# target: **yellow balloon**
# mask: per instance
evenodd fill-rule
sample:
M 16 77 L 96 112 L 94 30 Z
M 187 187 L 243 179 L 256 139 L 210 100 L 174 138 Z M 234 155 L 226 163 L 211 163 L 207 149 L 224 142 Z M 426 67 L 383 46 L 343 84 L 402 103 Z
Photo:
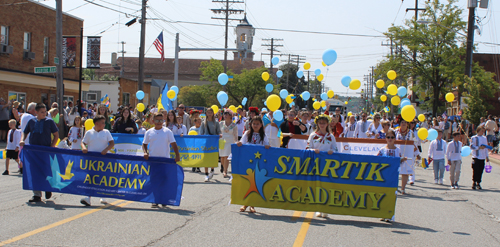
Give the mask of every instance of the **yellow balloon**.
M 316 102 L 313 103 L 313 108 L 316 110 L 320 109 L 321 105 L 321 103 L 316 101 Z
M 93 128 L 94 127 L 94 123 L 92 119 L 87 119 L 85 122 L 85 128 L 87 131 Z
M 261 74 L 263 80 L 265 81 L 269 80 L 270 76 L 268 72 L 263 72 L 262 75 Z
M 269 96 L 266 101 L 266 104 L 269 110 L 274 112 L 275 111 L 279 109 L 281 105 L 281 99 L 278 95 L 274 94 L 273 94 Z
M 392 80 L 396 79 L 397 75 L 395 71 L 393 70 L 389 70 L 387 73 L 387 77 L 391 80 Z
M 397 86 L 393 84 L 390 84 L 387 89 L 387 93 L 391 95 L 396 95 L 397 93 Z
M 447 102 L 452 102 L 455 98 L 455 97 L 453 93 L 447 93 L 445 97 Z
M 348 112 L 347 116 L 352 116 L 352 112 Z
M 322 81 L 324 79 L 324 75 L 322 74 L 320 74 L 317 78 L 318 81 Z
M 327 66 L 324 62 L 323 60 L 322 62 L 322 64 L 325 68 Z
M 411 105 L 407 105 L 402 108 L 401 113 L 402 118 L 408 122 L 409 122 L 413 121 L 416 115 L 416 111 L 414 107 Z
M 136 107 L 139 112 L 143 112 L 145 109 L 145 105 L 142 103 L 138 103 Z
M 232 113 L 236 112 L 236 107 L 234 105 L 230 105 L 232 106 L 229 106 L 229 109 L 232 111 L 234 112 Z
M 376 85 L 377 89 L 378 87 L 379 89 L 384 87 L 385 83 L 384 81 L 380 79 L 381 80 L 377 80 Z
M 396 106 L 400 104 L 400 98 L 397 96 L 395 96 L 391 98 L 391 103 Z
M 385 95 L 381 95 L 380 98 L 382 102 L 385 102 L 387 100 L 387 96 Z
M 428 136 L 428 130 L 425 128 L 420 128 L 418 131 L 418 136 L 421 140 L 425 140 Z
M 292 100 L 291 95 L 288 95 L 286 98 L 286 102 L 289 104 L 293 102 L 293 98 Z
M 348 103 L 348 101 L 345 101 L 346 106 Z
M 355 79 L 351 81 L 349 87 L 352 90 L 356 90 L 360 88 L 361 84 L 361 82 L 357 79 Z
M 190 130 L 192 131 L 189 131 L 188 135 L 198 135 L 198 132 L 194 130 Z
M 167 93 L 167 97 L 170 99 L 174 99 L 176 95 L 175 91 L 173 90 L 169 90 Z
M 212 105 L 211 108 L 214 112 L 214 114 L 218 112 L 219 110 L 218 106 L 216 105 Z
M 321 101 L 321 103 L 320 101 L 321 107 L 325 107 L 326 106 L 326 102 L 325 101 Z
M 327 93 L 328 98 L 333 98 L 334 96 L 334 91 L 333 90 L 329 90 Z
M 311 66 L 312 65 L 308 62 L 306 62 L 303 66 L 303 67 L 305 70 L 309 70 Z
M 420 122 L 424 122 L 426 120 L 425 115 L 421 114 L 418 115 L 418 119 Z

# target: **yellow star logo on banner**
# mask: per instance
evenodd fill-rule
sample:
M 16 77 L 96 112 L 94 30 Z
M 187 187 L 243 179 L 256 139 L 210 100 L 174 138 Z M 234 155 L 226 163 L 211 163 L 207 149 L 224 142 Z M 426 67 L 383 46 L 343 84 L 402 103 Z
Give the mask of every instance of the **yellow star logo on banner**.
M 260 159 L 261 158 L 261 154 L 258 152 L 253 155 L 255 155 L 255 159 Z

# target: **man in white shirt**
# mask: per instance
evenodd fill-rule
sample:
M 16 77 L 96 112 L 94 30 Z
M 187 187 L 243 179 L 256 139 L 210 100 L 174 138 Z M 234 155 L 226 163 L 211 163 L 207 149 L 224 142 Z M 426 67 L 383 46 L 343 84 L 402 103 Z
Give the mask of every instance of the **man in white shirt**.
M 370 124 L 367 120 L 367 115 L 364 111 L 361 116 L 362 116 L 362 118 L 361 120 L 357 122 L 355 129 L 355 138 L 367 138 L 366 133 Z
M 114 141 L 110 132 L 106 129 L 104 129 L 105 125 L 106 118 L 102 115 L 98 115 L 93 119 L 94 127 L 86 132 L 84 137 L 81 143 L 82 151 L 85 155 L 88 151 L 101 153 L 102 155 L 106 155 L 114 146 Z M 91 206 L 91 196 L 81 198 L 80 203 L 86 206 Z M 103 204 L 107 204 L 107 201 L 102 197 L 99 201 Z
M 437 129 L 438 135 L 437 139 L 431 142 L 429 148 L 428 153 L 428 157 L 433 159 L 433 165 L 435 181 L 435 184 L 443 184 L 443 181 L 445 169 L 445 157 L 447 145 L 446 141 L 442 140 L 443 135 L 443 131 L 441 129 Z
M 454 132 L 453 135 L 453 141 L 449 142 L 447 148 L 446 156 L 449 167 L 451 188 L 454 189 L 458 189 L 458 182 L 460 177 L 462 160 L 461 154 L 462 144 L 459 140 L 460 138 L 460 132 Z
M 487 145 L 487 140 L 484 135 L 485 129 L 483 126 L 479 126 L 476 131 L 477 135 L 473 136 L 471 139 L 471 143 L 470 147 L 472 151 L 472 155 L 473 161 L 472 160 L 473 178 L 473 182 L 472 189 L 477 189 L 481 190 L 482 188 L 480 185 L 482 178 L 483 171 L 485 166 L 485 161 L 489 162 L 488 152 L 484 145 Z

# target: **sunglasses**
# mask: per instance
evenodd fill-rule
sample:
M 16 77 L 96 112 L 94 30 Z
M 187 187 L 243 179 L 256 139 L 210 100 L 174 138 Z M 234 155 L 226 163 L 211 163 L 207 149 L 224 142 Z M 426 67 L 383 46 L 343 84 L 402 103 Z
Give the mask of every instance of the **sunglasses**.
M 163 121 L 164 120 L 159 120 L 155 119 L 154 122 L 157 123 L 162 123 Z
M 185 107 L 179 107 L 179 109 L 185 109 Z
M 386 136 L 386 139 L 395 139 L 395 136 Z
M 380 119 L 380 117 L 375 117 L 375 119 Z

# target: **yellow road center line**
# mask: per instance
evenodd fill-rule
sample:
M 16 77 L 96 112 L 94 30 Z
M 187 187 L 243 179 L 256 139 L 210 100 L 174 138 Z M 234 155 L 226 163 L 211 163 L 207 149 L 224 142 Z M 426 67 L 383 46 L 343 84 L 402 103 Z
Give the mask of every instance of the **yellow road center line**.
M 291 219 L 292 221 L 296 221 L 297 219 L 301 217 L 302 213 L 302 211 L 294 211 L 293 215 Z
M 2 242 L 0 242 L 0 246 L 3 246 L 23 239 L 34 235 L 39 233 L 53 228 L 83 217 L 99 211 L 108 207 L 124 202 L 124 200 L 119 200 L 101 207 L 95 209 L 89 210 L 83 213 L 67 218 L 51 224 L 34 230 L 20 235 Z M 120 205 L 118 206 L 121 206 L 126 204 L 129 202 L 127 202 Z
M 293 245 L 293 247 L 301 247 L 303 244 L 309 228 L 310 224 L 311 221 L 314 215 L 314 212 L 308 212 L 305 217 L 304 221 Z

